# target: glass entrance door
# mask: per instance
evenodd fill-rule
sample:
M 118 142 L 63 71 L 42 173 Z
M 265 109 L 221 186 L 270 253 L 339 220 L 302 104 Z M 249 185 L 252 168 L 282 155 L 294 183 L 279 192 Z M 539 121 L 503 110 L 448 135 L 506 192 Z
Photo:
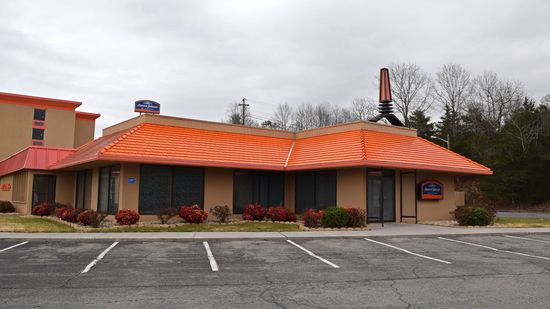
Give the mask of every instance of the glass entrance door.
M 381 222 L 382 217 L 384 222 L 395 222 L 395 175 L 394 171 L 378 170 L 367 170 L 367 218 L 369 222 Z

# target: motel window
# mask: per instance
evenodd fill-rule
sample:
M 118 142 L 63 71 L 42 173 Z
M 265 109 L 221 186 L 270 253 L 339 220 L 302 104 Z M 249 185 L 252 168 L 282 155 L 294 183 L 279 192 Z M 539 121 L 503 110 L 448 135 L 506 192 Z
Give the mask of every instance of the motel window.
M 119 207 L 119 194 L 120 172 L 120 165 L 115 165 L 113 166 L 100 168 L 99 187 L 98 208 L 101 212 L 113 214 L 117 212 Z
M 336 171 L 318 171 L 316 172 L 304 172 L 296 174 L 295 183 L 296 213 L 301 213 L 305 210 L 310 208 L 319 209 L 323 209 L 332 206 L 336 206 Z
M 43 121 L 45 120 L 46 110 L 42 109 L 34 109 L 34 120 Z
M 43 202 L 50 203 L 54 203 L 55 201 L 56 179 L 56 175 L 34 175 L 33 180 L 33 190 L 32 205 L 34 206 Z
M 43 140 L 44 138 L 44 129 L 40 129 L 34 128 L 32 130 L 32 139 L 35 140 Z
M 282 206 L 284 202 L 284 173 L 266 172 L 244 171 L 237 171 L 234 175 L 234 202 L 233 209 L 234 213 L 242 213 L 245 207 L 250 204 L 259 203 L 266 207 Z
M 151 214 L 160 208 L 174 208 L 178 209 L 182 206 L 186 205 L 190 206 L 196 204 L 203 208 L 204 178 L 204 172 L 202 168 L 181 167 L 177 167 L 157 165 L 142 165 L 140 175 L 139 204 L 139 212 L 145 214 Z
M 75 207 L 80 208 L 91 209 L 91 197 L 92 175 L 92 170 L 85 170 L 83 171 L 77 171 L 77 181 L 76 198 Z

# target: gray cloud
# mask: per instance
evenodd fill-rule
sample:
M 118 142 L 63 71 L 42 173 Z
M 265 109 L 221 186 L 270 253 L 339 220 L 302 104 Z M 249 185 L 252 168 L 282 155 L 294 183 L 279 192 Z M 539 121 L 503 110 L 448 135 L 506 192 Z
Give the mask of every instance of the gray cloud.
M 274 105 L 286 101 L 292 104 L 304 102 L 328 102 L 345 105 L 357 96 L 376 96 L 377 90 L 373 80 L 379 68 L 393 61 L 414 61 L 433 74 L 446 62 L 458 62 L 475 73 L 490 69 L 507 78 L 521 80 L 531 95 L 537 98 L 549 93 L 550 59 L 550 3 L 545 1 L 241 1 L 4 1 L 0 2 L 0 91 L 78 100 L 84 102 L 82 110 L 101 112 L 98 129 L 133 116 L 133 100 L 148 98 L 161 102 L 163 114 L 212 120 L 223 119 L 228 104 L 245 96 L 249 98 L 254 114 L 264 117 L 270 115 Z

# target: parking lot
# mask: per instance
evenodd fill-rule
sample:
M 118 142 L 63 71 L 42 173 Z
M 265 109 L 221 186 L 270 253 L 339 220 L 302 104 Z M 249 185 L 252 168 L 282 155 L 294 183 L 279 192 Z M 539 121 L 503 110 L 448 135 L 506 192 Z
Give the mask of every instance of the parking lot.
M 389 237 L 322 239 L 234 240 L 186 241 L 72 240 L 0 240 L 0 307 L 5 308 L 34 307 L 57 308 L 75 306 L 121 308 L 135 307 L 192 308 L 341 308 L 390 307 L 454 307 L 461 308 L 484 307 L 514 308 L 521 307 L 547 307 L 550 302 L 550 235 Z

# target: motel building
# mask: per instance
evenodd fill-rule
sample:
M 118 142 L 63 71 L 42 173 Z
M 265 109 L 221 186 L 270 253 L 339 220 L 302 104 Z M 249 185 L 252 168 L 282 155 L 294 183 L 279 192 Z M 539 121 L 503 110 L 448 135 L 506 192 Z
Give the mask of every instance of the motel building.
M 381 110 L 391 124 L 361 121 L 302 131 L 293 132 L 166 116 L 146 113 L 103 129 L 102 136 L 94 140 L 95 121 L 100 114 L 75 111 L 82 103 L 70 101 L 5 93 L 0 94 L 0 200 L 11 201 L 21 214 L 30 214 L 33 206 L 41 202 L 71 203 L 74 207 L 98 210 L 112 215 L 122 209 L 137 210 L 144 220 L 155 220 L 155 209 L 197 204 L 207 211 L 217 205 L 227 205 L 238 215 L 247 204 L 260 203 L 266 207 L 282 205 L 298 214 L 309 208 L 321 209 L 331 206 L 365 208 L 369 222 L 418 222 L 450 219 L 456 206 L 464 203 L 463 193 L 455 191 L 455 176 L 493 174 L 489 168 L 417 136 L 416 130 L 400 126 L 396 117 L 382 109 L 391 103 L 381 103 Z

